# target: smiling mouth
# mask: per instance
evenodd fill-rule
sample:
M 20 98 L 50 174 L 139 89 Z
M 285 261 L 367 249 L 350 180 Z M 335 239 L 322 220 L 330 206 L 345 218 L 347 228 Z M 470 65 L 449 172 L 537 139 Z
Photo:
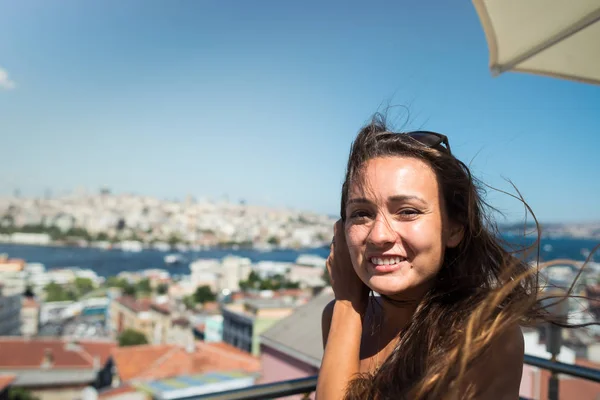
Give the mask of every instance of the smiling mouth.
M 369 258 L 369 263 L 371 267 L 376 271 L 380 273 L 388 273 L 393 272 L 401 268 L 402 263 L 406 261 L 406 258 L 398 256 L 393 256 L 389 257 L 373 257 Z
M 406 260 L 406 258 L 397 256 L 392 256 L 394 257 L 372 257 L 368 260 L 374 265 L 377 266 L 392 266 L 401 263 L 401 262 Z

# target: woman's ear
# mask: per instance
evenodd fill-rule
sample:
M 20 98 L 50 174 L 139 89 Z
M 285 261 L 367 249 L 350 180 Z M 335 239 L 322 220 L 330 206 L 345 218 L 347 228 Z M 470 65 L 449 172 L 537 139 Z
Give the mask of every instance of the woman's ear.
M 461 242 L 464 236 L 464 226 L 451 222 L 450 225 L 449 233 L 446 244 L 447 248 L 454 248 L 458 246 Z

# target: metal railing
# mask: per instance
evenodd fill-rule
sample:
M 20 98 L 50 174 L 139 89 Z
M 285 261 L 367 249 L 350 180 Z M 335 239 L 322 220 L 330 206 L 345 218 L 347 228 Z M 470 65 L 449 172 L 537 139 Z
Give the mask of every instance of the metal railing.
M 302 394 L 307 399 L 311 393 L 315 391 L 317 382 L 317 375 L 311 377 L 258 385 L 246 388 L 185 398 L 180 400 L 245 400 L 274 399 L 287 396 Z M 550 371 L 552 375 L 549 382 L 549 390 L 548 395 L 549 400 L 558 400 L 558 374 L 562 374 L 594 382 L 600 383 L 600 370 L 548 360 L 543 358 L 525 355 L 524 362 L 526 364 Z

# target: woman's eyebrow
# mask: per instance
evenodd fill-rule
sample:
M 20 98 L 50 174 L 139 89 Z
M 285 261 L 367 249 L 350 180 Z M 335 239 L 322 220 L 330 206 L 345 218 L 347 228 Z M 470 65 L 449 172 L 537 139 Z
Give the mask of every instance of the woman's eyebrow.
M 392 196 L 388 197 L 388 202 L 392 202 L 416 201 L 419 202 L 425 205 L 427 202 L 422 198 L 418 196 L 414 195 L 394 195 L 396 196 Z
M 417 201 L 423 204 L 428 204 L 425 200 L 418 196 L 414 195 L 396 195 L 388 197 L 388 201 L 391 202 Z M 347 201 L 347 205 L 354 204 L 372 204 L 372 202 L 365 198 L 352 198 Z

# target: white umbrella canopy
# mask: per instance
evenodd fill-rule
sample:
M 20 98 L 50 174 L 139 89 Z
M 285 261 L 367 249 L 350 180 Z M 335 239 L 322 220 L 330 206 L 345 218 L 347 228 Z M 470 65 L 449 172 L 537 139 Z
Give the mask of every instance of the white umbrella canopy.
M 545 75 L 596 84 L 600 84 L 600 0 L 473 0 L 485 33 L 490 53 L 490 67 L 494 76 L 508 71 L 518 71 Z

